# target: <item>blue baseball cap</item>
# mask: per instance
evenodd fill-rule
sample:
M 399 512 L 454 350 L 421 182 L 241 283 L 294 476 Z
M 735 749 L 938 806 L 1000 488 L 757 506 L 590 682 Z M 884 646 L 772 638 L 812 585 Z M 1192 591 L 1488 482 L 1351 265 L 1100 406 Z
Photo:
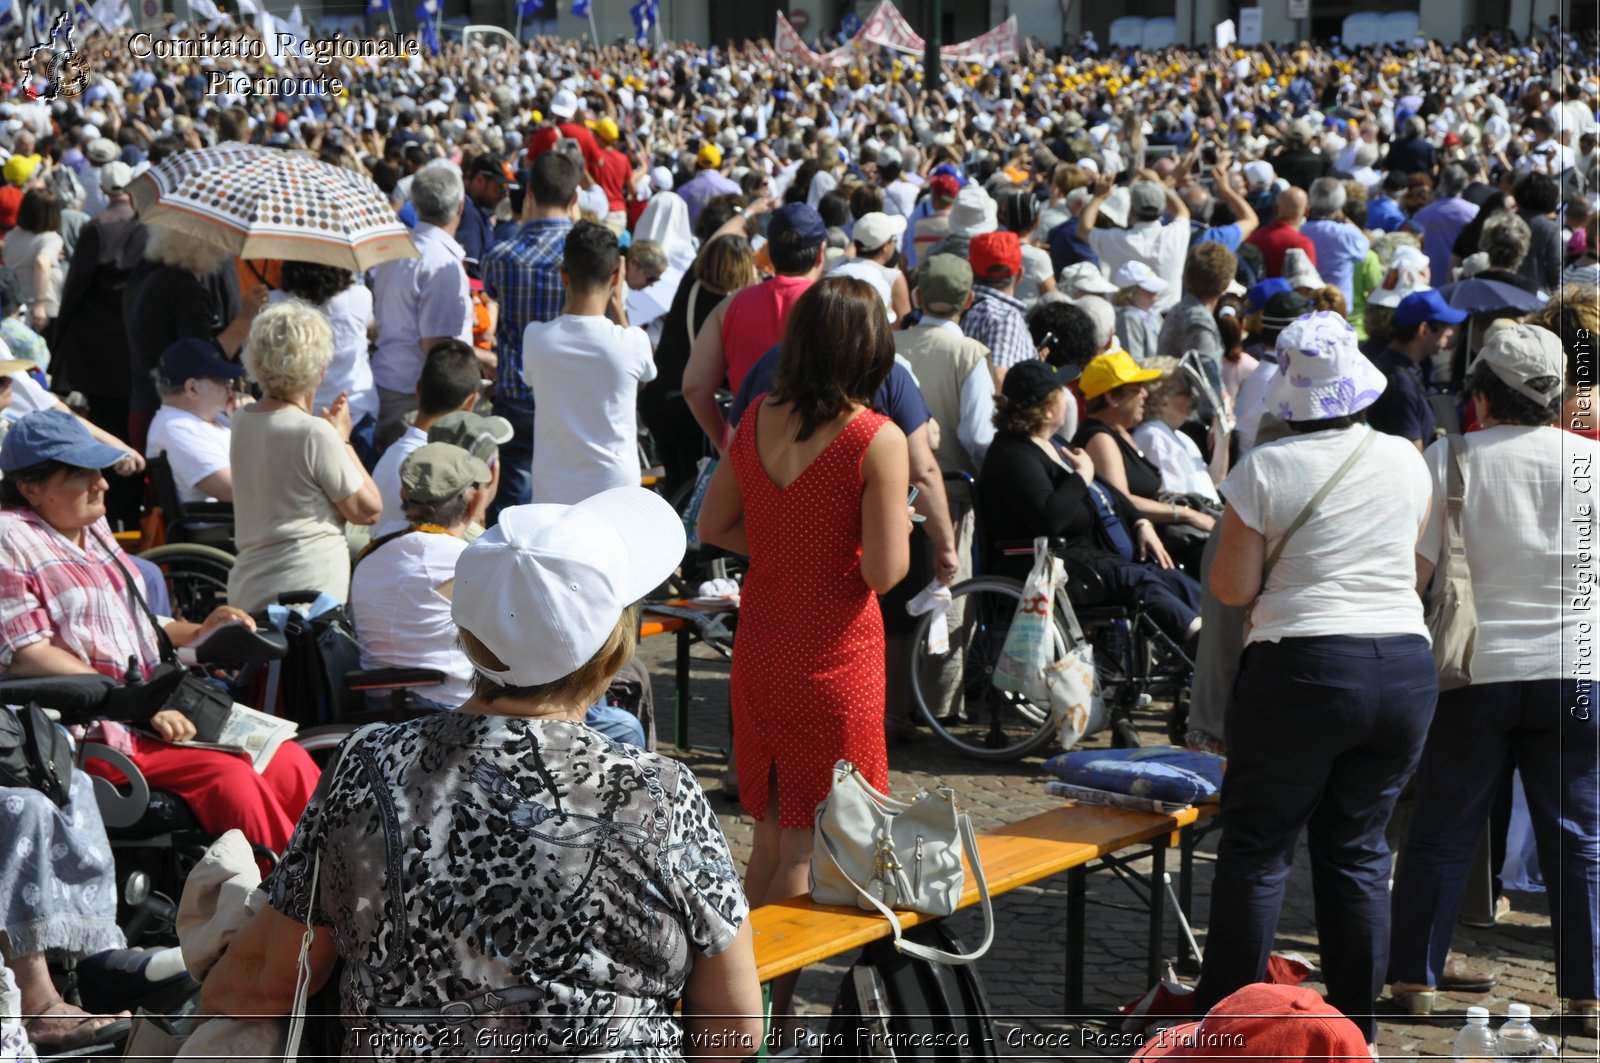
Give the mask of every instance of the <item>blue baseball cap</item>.
M 1401 301 L 1395 312 L 1394 323 L 1396 327 L 1408 327 L 1427 322 L 1457 324 L 1467 319 L 1467 312 L 1450 307 L 1437 290 L 1430 288 L 1410 295 Z
M 246 377 L 246 370 L 243 365 L 226 359 L 214 342 L 197 338 L 185 338 L 176 341 L 163 352 L 159 364 L 159 375 L 163 380 L 180 386 L 188 379 L 206 379 L 231 380 Z
M 769 240 L 775 243 L 781 241 L 797 247 L 819 246 L 826 241 L 827 227 L 820 215 L 815 209 L 804 203 L 791 203 L 783 206 L 774 212 L 769 223 L 767 234 Z
M 1249 288 L 1246 294 L 1246 299 L 1251 308 L 1258 312 L 1264 310 L 1274 295 L 1293 291 L 1292 286 L 1286 278 L 1276 277 L 1261 281 Z
M 124 457 L 125 451 L 96 441 L 84 423 L 67 410 L 57 408 L 32 412 L 17 420 L 8 433 L 0 450 L 0 471 L 8 474 L 52 460 L 80 468 L 103 469 L 111 466 Z

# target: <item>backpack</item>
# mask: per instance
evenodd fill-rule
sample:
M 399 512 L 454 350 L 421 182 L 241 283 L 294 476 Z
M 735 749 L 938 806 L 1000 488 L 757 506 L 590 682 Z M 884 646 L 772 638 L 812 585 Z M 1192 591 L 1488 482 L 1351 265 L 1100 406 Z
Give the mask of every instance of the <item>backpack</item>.
M 841 981 L 821 1049 L 824 1058 L 866 1061 L 897 1058 L 909 1060 L 997 1060 L 999 1039 L 991 1017 L 986 994 L 976 964 L 953 966 L 916 959 L 898 951 L 890 937 L 868 944 Z M 942 919 L 906 929 L 903 938 L 946 952 L 968 952 Z
M 279 715 L 297 722 L 301 728 L 337 722 L 361 710 L 363 693 L 349 689 L 344 680 L 345 673 L 360 669 L 360 652 L 352 622 L 343 606 L 329 609 L 310 619 L 291 609 L 283 630 L 290 646 L 282 668 L 282 708 Z

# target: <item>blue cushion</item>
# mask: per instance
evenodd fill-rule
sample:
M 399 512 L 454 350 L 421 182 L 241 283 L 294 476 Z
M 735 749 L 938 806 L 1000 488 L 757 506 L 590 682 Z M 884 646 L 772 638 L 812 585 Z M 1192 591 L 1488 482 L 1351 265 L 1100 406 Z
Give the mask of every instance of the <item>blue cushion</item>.
M 1130 749 L 1081 750 L 1060 754 L 1046 761 L 1045 769 L 1065 782 L 1097 789 L 1166 801 L 1190 804 L 1215 802 L 1219 797 L 1225 759 L 1217 755 L 1168 746 Z

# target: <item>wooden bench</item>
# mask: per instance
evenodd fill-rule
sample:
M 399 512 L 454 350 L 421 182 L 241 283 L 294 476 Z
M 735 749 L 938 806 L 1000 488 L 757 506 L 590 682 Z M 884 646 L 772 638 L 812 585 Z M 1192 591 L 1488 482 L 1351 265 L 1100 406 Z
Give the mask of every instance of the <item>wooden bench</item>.
M 679 751 L 690 750 L 689 733 L 690 648 L 698 636 L 698 630 L 694 622 L 686 617 L 656 613 L 646 606 L 642 613 L 639 636 L 642 639 L 670 633 L 676 635 L 674 706 L 674 743 Z M 666 606 L 688 608 L 690 603 L 681 599 L 661 603 Z M 712 616 L 720 610 L 705 610 Z
M 1217 805 L 1187 808 L 1169 815 L 1115 808 L 1070 804 L 979 834 L 978 846 L 992 896 L 1065 872 L 1068 876 L 1066 923 L 1066 1013 L 1083 1014 L 1087 874 L 1097 870 L 1114 870 L 1127 877 L 1129 862 L 1148 856 L 1152 862 L 1145 893 L 1149 903 L 1147 978 L 1154 985 L 1162 972 L 1165 907 L 1165 859 L 1168 848 L 1180 847 L 1184 856 L 1181 873 L 1186 879 L 1191 870 L 1189 838 L 1195 825 L 1216 815 Z M 819 905 L 804 895 L 757 908 L 751 915 L 759 977 L 762 983 L 891 935 L 888 923 L 880 915 L 853 908 Z M 960 904 L 962 908 L 978 903 L 977 887 L 969 871 L 966 889 Z M 909 928 L 934 917 L 898 912 L 902 925 Z M 1183 881 L 1180 893 L 1187 903 L 1188 881 Z

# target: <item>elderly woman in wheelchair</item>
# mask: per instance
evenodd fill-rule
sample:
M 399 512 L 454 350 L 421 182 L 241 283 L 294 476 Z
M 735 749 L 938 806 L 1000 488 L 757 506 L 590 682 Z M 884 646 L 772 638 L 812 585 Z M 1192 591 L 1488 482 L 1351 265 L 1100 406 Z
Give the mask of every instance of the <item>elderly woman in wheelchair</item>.
M 1158 628 L 1192 657 L 1193 642 L 1198 638 L 1200 589 L 1194 580 L 1174 567 L 1150 520 L 1140 516 L 1122 493 L 1096 479 L 1094 462 L 1084 450 L 1065 446 L 1060 439 L 1071 439 L 1076 403 L 1066 389 L 1073 371 L 1038 361 L 1012 367 L 1006 375 L 995 418 L 997 431 L 977 480 L 977 507 L 989 572 L 1023 579 L 1027 575 L 1032 551 L 1016 556 L 997 544 L 1045 537 L 1062 540 L 1058 552 L 1068 562 L 1069 574 L 1080 572 L 1113 603 L 1141 606 Z

